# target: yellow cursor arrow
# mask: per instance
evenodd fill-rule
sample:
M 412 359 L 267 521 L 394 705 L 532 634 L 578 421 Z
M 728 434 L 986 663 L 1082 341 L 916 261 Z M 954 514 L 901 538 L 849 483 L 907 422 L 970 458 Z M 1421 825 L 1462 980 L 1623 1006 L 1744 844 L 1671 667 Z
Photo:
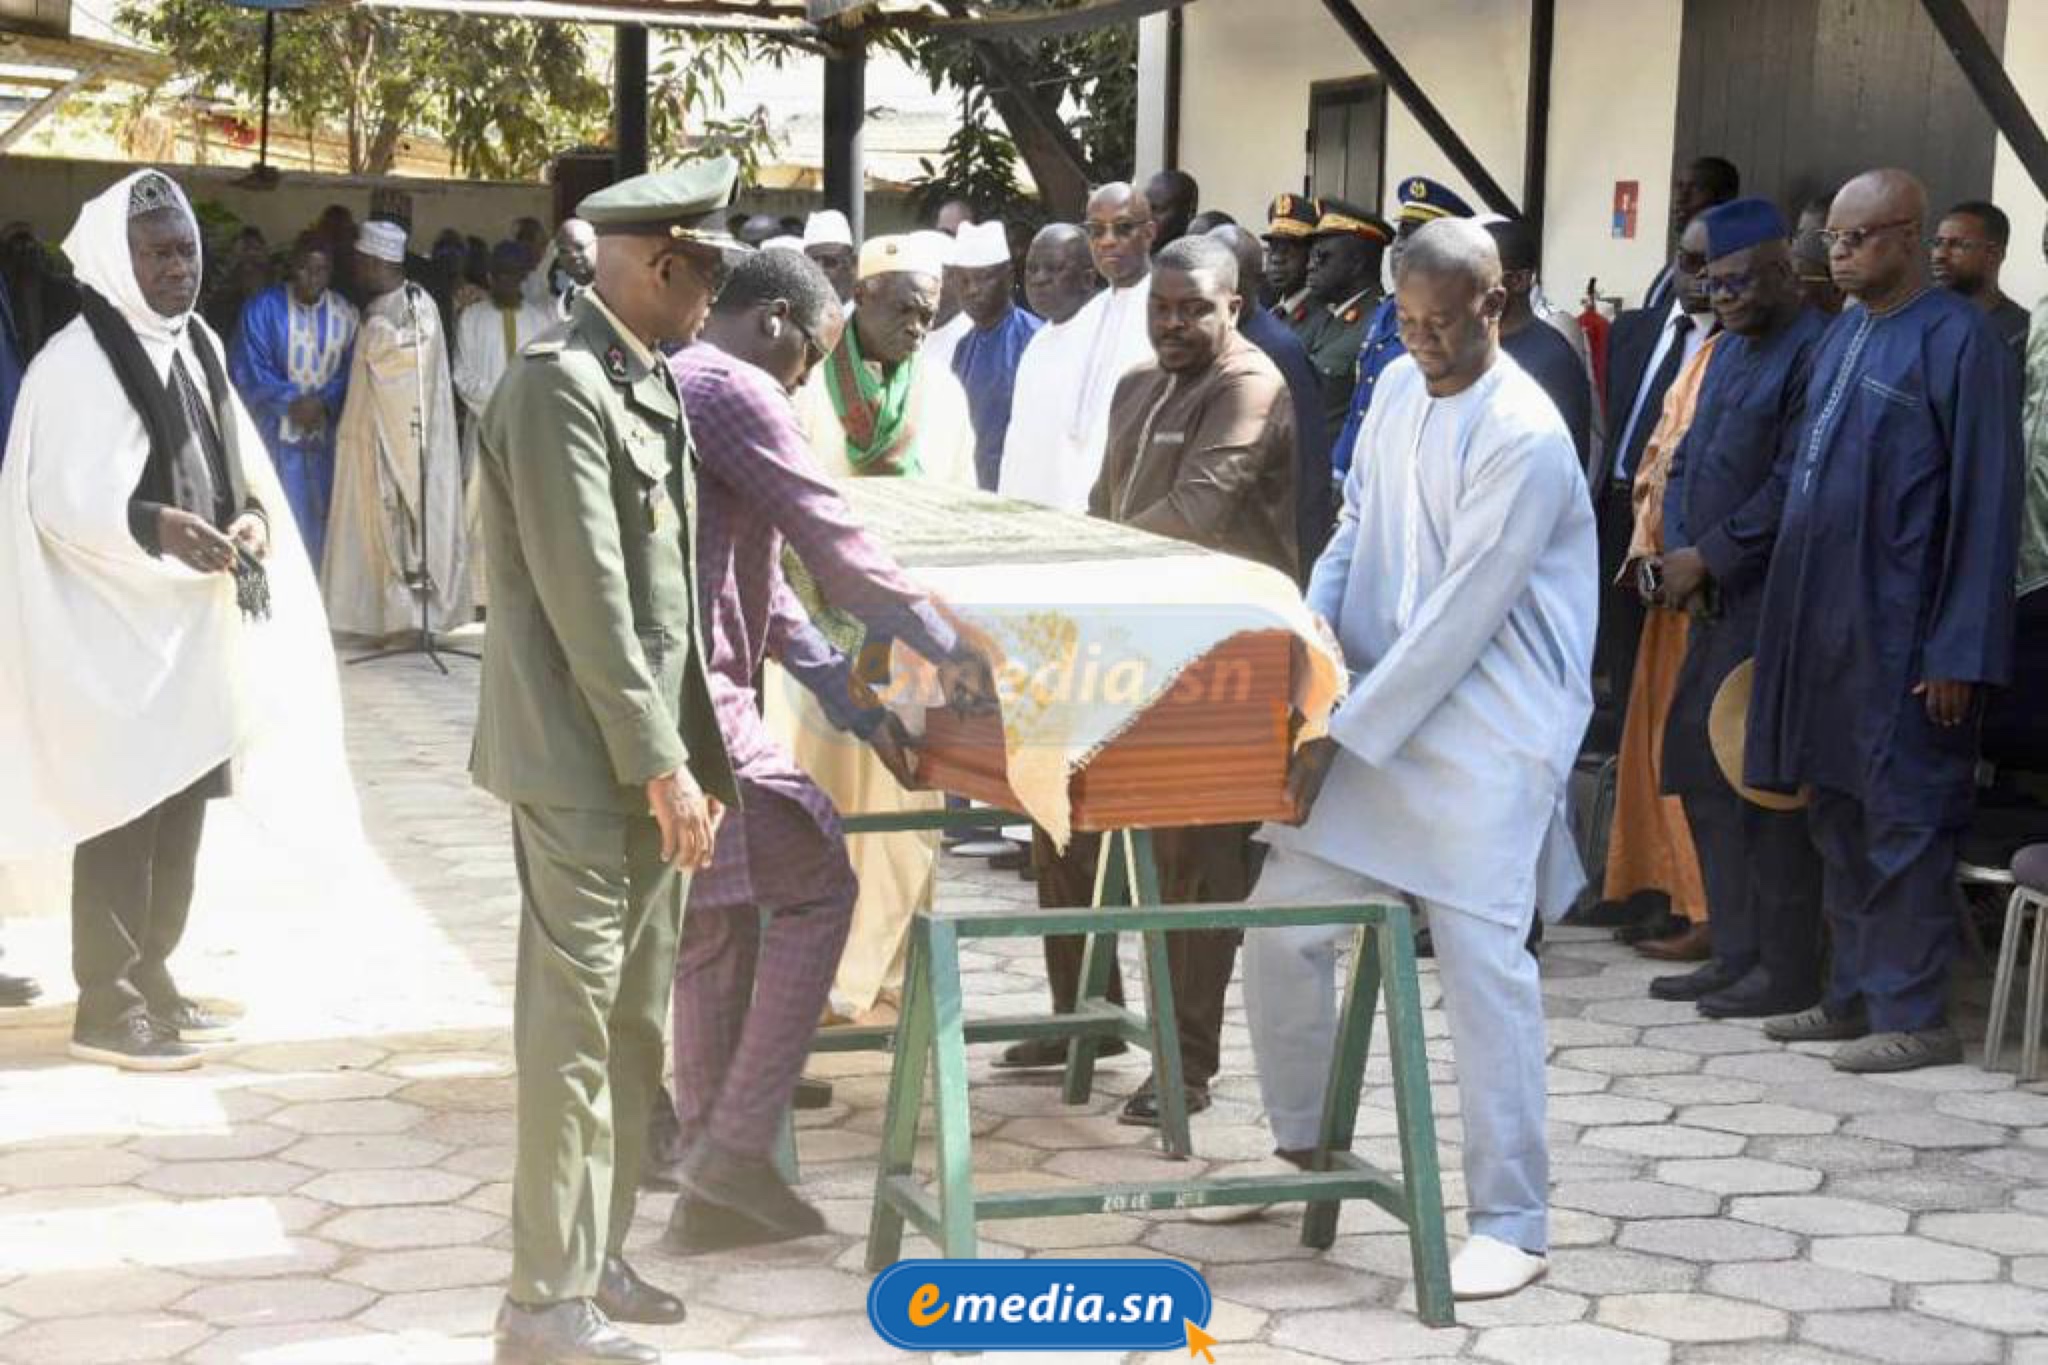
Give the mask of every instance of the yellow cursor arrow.
M 1184 1319 L 1187 1344 L 1191 1358 L 1198 1354 L 1211 1365 L 1215 1365 L 1215 1360 L 1210 1348 L 1217 1344 L 1215 1338 L 1190 1320 Z

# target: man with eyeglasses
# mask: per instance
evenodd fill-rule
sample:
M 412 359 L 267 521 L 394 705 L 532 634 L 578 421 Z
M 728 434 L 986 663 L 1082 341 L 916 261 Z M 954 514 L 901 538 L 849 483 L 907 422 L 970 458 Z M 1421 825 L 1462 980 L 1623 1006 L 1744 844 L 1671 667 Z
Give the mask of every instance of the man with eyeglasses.
M 1828 320 L 1803 302 L 1781 213 L 1767 199 L 1750 198 L 1719 206 L 1702 217 L 1707 239 L 1706 287 L 1723 327 L 1701 389 L 1693 423 L 1674 453 L 1664 498 L 1660 604 L 1689 615 L 1689 632 L 1664 735 L 1663 790 L 1680 798 L 1705 880 L 1711 959 L 1692 972 L 1652 980 L 1655 998 L 1692 1001 L 1709 1018 L 1749 1018 L 1794 1013 L 1816 1002 L 1819 982 L 1819 862 L 1801 812 L 1736 791 L 1715 759 L 1710 731 L 1715 703 L 1728 679 L 1754 654 L 1763 587 L 1783 503 L 1788 463 L 1796 450 L 1812 362 Z
M 1098 274 L 1108 286 L 1083 307 L 1071 323 L 1034 341 L 1040 364 L 1074 374 L 1077 386 L 1064 396 L 1057 421 L 1032 449 L 1007 442 L 1001 493 L 1071 512 L 1083 512 L 1101 466 L 1108 435 L 1111 402 L 1117 383 L 1126 373 L 1153 356 L 1146 320 L 1151 251 L 1156 229 L 1148 199 L 1126 182 L 1103 185 L 1090 198 L 1082 227 Z
M 478 478 L 492 609 L 472 763 L 475 782 L 510 805 L 522 903 L 513 1026 L 518 1082 L 511 1277 L 496 1329 L 498 1365 L 657 1361 L 659 1353 L 624 1336 L 613 1322 L 675 1323 L 685 1316 L 681 1301 L 640 1279 L 623 1258 L 663 1067 L 664 1035 L 687 881 L 711 862 L 716 829 L 736 790 L 710 693 L 693 555 L 699 508 L 691 436 L 659 347 L 695 338 L 739 248 L 709 226 L 730 200 L 738 164 L 723 156 L 624 181 L 583 200 L 578 212 L 599 234 L 596 283 L 575 302 L 568 326 L 528 344 L 506 370 L 483 416 Z
M 1995 332 L 2012 352 L 2016 362 L 2024 365 L 2031 322 L 2029 311 L 2000 291 L 2000 274 L 2010 240 L 2010 219 L 1999 207 L 1985 201 L 1966 201 L 1949 208 L 1929 242 L 1931 272 L 1935 283 L 1970 300 L 1987 315 Z
M 1890 1072 L 1961 1061 L 1963 1044 L 1947 1018 L 1947 980 L 1958 942 L 1953 880 L 1958 837 L 1971 818 L 1985 693 L 2009 681 L 2021 468 L 2017 370 L 1980 308 L 1927 280 L 1925 188 L 1904 170 L 1860 174 L 1835 197 L 1826 232 L 1833 276 L 1853 301 L 1819 344 L 1762 605 L 1745 765 L 1747 783 L 1769 791 L 1809 793 L 1809 826 L 1823 863 L 1823 911 L 1832 933 L 1833 961 L 1820 1005 L 1766 1022 L 1765 1034 L 1781 1042 L 1844 1041 L 1831 1063 L 1844 1072 Z
M 823 1217 L 787 1187 L 768 1158 L 831 987 L 858 893 L 837 809 L 765 727 L 756 680 L 769 657 L 810 692 L 833 725 L 862 738 L 900 783 L 913 785 L 908 738 L 898 720 L 854 686 L 850 662 L 811 622 L 782 573 L 784 547 L 792 548 L 833 606 L 860 619 L 872 634 L 902 640 L 938 665 L 947 693 L 979 662 L 887 554 L 870 541 L 812 457 L 789 398 L 840 340 L 844 316 L 824 270 L 799 252 L 768 250 L 742 261 L 715 303 L 700 340 L 669 361 L 701 458 L 696 563 L 712 700 L 739 789 L 740 806 L 721 824 L 711 865 L 692 882 L 673 978 L 675 1101 L 684 1155 L 669 1241 L 685 1253 L 768 1242 L 822 1231 Z
M 818 468 L 831 478 L 916 478 L 960 489 L 973 489 L 975 439 L 967 399 L 953 371 L 931 354 L 930 339 L 954 239 L 936 231 L 870 238 L 859 253 L 854 311 L 839 340 L 795 397 L 799 418 Z M 842 1018 L 871 1023 L 893 1022 L 898 1008 L 912 917 L 933 892 L 939 847 L 935 832 L 909 831 L 863 837 L 850 850 L 860 889 L 834 985 L 835 1009 Z M 768 721 L 804 769 L 840 808 L 874 814 L 938 810 L 944 802 L 938 793 L 908 791 L 864 742 L 841 733 L 810 692 L 770 677 L 767 695 Z M 797 582 L 808 606 L 818 604 L 806 581 Z

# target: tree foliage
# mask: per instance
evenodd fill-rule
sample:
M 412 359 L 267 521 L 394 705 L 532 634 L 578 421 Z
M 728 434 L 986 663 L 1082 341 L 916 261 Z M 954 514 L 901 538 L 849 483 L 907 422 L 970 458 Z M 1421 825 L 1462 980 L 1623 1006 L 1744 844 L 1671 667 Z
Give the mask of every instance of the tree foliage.
M 1131 178 L 1135 146 L 1137 29 L 1131 22 L 1041 40 L 1003 45 L 998 60 L 1046 105 L 1057 110 L 1080 149 L 1085 173 L 1096 182 Z M 999 156 L 1014 159 L 1020 150 L 1034 169 L 1046 151 L 1043 139 L 1005 120 L 1006 130 L 997 130 L 984 116 L 990 107 L 1001 111 L 1003 101 L 990 98 L 997 85 L 983 50 L 958 38 L 915 32 L 895 34 L 889 41 L 925 73 L 935 89 L 952 88 L 965 94 L 962 126 L 948 145 L 943 161 L 920 187 L 920 194 L 934 202 L 959 195 L 987 214 L 1016 211 L 1014 180 L 1007 199 L 983 197 L 1001 191 L 990 183 L 989 167 Z M 1047 0 L 983 0 L 986 7 L 1020 10 L 1045 10 Z M 1078 0 L 1054 0 L 1052 8 L 1066 8 Z
M 739 116 L 718 116 L 705 112 L 721 106 L 726 92 L 743 84 L 750 69 L 762 63 L 780 65 L 786 49 L 733 33 L 705 33 L 667 38 L 669 45 L 650 69 L 649 129 L 650 159 L 656 167 L 674 165 L 689 157 L 720 153 L 731 155 L 740 163 L 742 183 L 754 183 L 762 159 L 775 143 L 764 107 Z
M 534 175 L 557 149 L 601 134 L 609 107 L 609 92 L 596 74 L 588 32 L 576 25 L 350 8 L 283 13 L 277 18 L 273 103 L 305 126 L 341 124 L 346 130 L 351 172 L 372 174 L 390 171 L 402 136 L 435 135 L 447 145 L 458 167 L 471 176 L 511 178 Z M 208 92 L 232 92 L 253 106 L 261 97 L 263 15 L 215 0 L 130 0 L 121 9 L 121 21 L 165 51 Z

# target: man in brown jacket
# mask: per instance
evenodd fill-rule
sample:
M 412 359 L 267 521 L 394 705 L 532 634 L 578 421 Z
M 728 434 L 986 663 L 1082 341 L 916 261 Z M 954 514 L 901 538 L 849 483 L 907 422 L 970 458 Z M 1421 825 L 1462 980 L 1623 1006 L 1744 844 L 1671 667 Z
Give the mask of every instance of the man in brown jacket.
M 1091 514 L 1266 564 L 1293 578 L 1296 573 L 1294 410 L 1284 378 L 1268 358 L 1236 330 L 1242 300 L 1235 253 L 1215 239 L 1194 236 L 1168 244 L 1154 261 L 1148 317 L 1156 361 L 1130 371 L 1115 390 L 1104 466 L 1090 496 Z M 1170 934 L 1168 951 L 1190 1114 L 1209 1107 L 1208 1084 L 1218 1070 L 1225 997 L 1241 935 L 1231 929 Z M 1250 892 L 1249 825 L 1160 831 L 1155 842 L 1163 894 L 1169 902 L 1235 901 Z M 1157 1124 L 1157 1096 L 1149 1080 L 1124 1108 L 1124 1122 Z

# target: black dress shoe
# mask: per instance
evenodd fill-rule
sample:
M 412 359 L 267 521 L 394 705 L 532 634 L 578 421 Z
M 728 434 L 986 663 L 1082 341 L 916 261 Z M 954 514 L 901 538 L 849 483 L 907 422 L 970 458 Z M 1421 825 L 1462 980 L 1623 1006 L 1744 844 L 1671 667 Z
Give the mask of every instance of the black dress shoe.
M 1157 1091 L 1149 1080 L 1142 1088 L 1131 1096 L 1119 1113 L 1118 1122 L 1126 1126 L 1159 1127 L 1160 1118 Z M 1189 1085 L 1185 1087 L 1186 1111 L 1190 1117 L 1211 1107 L 1211 1097 L 1206 1086 Z
M 529 1307 L 507 1300 L 501 1307 L 495 1327 L 495 1365 L 660 1365 L 661 1354 L 652 1347 L 633 1341 L 618 1330 L 590 1300 L 578 1299 Z
M 677 1170 L 678 1182 L 687 1197 L 729 1209 L 765 1226 L 780 1239 L 806 1237 L 826 1230 L 824 1215 L 792 1191 L 767 1155 L 732 1153 L 705 1139 L 699 1141 Z
M 992 1065 L 998 1070 L 1025 1070 L 1063 1067 L 1067 1063 L 1070 1040 L 1042 1038 L 1017 1042 L 1006 1048 Z M 1097 1048 L 1097 1060 L 1128 1052 L 1128 1044 L 1121 1039 L 1103 1041 Z
M 604 1262 L 595 1302 L 604 1315 L 613 1321 L 657 1325 L 668 1325 L 683 1322 L 687 1317 L 686 1306 L 680 1298 L 660 1289 L 641 1278 L 622 1257 L 607 1256 Z
M 1565 922 L 1578 926 L 1614 929 L 1635 923 L 1644 916 L 1647 908 L 1635 900 L 1601 900 L 1581 911 L 1574 911 L 1565 917 Z
M 1818 985 L 1810 985 L 1804 991 L 1779 987 L 1766 969 L 1758 965 L 1733 984 L 1698 999 L 1697 1009 L 1702 1016 L 1715 1019 L 1746 1018 L 1768 1018 L 1798 1014 L 1814 1005 L 1820 996 Z
M 165 1010 L 151 1007 L 148 1012 L 150 1020 L 159 1032 L 174 1040 L 188 1043 L 225 1041 L 233 1037 L 236 1021 L 210 1010 L 187 998 L 181 997 Z
M 28 1006 L 43 993 L 38 983 L 30 978 L 8 975 L 0 975 L 0 1008 L 16 1008 Z
M 1694 1001 L 1735 984 L 1741 975 L 1720 961 L 1710 960 L 1693 971 L 1653 978 L 1648 985 L 1650 998 L 1667 1001 Z
M 792 1093 L 791 1108 L 797 1110 L 818 1110 L 828 1108 L 832 1102 L 834 1091 L 832 1083 L 826 1080 L 806 1076 L 800 1077 Z

